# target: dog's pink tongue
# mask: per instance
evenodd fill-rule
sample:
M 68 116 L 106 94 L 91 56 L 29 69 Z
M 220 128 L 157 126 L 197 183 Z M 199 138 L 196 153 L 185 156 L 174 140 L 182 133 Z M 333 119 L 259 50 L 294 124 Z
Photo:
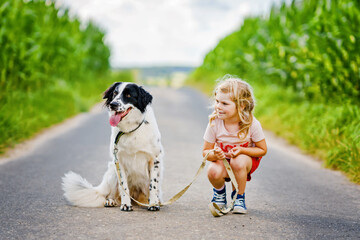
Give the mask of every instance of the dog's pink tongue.
M 116 127 L 119 123 L 121 121 L 122 115 L 120 114 L 115 114 L 111 116 L 109 122 L 110 120 L 110 125 L 114 127 Z

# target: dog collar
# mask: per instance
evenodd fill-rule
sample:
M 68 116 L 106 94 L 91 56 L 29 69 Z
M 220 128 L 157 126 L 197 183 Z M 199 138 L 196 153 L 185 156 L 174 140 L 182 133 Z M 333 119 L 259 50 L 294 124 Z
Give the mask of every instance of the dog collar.
M 115 144 L 116 146 L 121 136 L 125 135 L 123 134 L 128 134 L 133 132 L 137 130 L 145 121 L 145 117 L 140 124 L 134 129 L 129 132 L 127 132 L 119 131 L 119 132 L 116 137 L 114 142 Z

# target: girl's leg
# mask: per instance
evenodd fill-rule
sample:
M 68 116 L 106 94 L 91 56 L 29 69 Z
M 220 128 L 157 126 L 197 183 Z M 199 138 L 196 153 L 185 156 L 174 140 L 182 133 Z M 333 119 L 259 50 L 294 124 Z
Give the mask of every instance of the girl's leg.
M 252 158 L 246 155 L 240 155 L 235 158 L 231 159 L 230 164 L 231 167 L 234 173 L 239 189 L 239 194 L 243 194 L 245 191 L 246 184 L 247 178 L 247 174 L 251 171 L 252 165 Z
M 208 178 L 210 182 L 213 186 L 214 188 L 219 189 L 223 187 L 225 183 L 225 178 L 227 177 L 227 173 L 224 165 L 221 161 L 210 162 L 207 172 Z
M 207 173 L 208 173 L 208 178 L 210 182 L 213 186 L 214 187 L 213 192 L 213 196 L 211 201 L 212 203 L 216 203 L 218 207 L 223 208 L 225 207 L 227 203 L 226 196 L 225 179 L 223 179 L 227 176 L 226 170 L 222 161 L 218 161 L 214 162 L 211 162 L 209 165 Z

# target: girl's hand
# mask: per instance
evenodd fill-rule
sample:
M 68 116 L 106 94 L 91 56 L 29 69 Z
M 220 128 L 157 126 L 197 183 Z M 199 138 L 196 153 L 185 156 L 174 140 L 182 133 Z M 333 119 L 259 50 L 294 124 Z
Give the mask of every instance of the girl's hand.
M 225 153 L 220 149 L 222 148 L 216 147 L 214 153 L 214 157 L 218 160 L 223 160 L 225 157 Z
M 236 157 L 242 153 L 242 147 L 236 147 L 232 148 L 229 152 L 229 156 L 230 154 L 231 158 L 235 158 Z

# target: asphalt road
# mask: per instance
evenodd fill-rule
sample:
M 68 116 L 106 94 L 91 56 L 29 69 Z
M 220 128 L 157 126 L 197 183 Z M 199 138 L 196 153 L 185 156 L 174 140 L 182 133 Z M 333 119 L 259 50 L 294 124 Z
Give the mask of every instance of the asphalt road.
M 267 140 L 269 149 L 267 156 L 262 160 L 259 168 L 253 175 L 252 181 L 248 183 L 246 191 L 248 211 L 247 215 L 230 214 L 220 218 L 213 218 L 207 207 L 212 195 L 212 189 L 204 172 L 183 197 L 171 206 L 163 207 L 160 212 L 151 212 L 136 206 L 133 212 L 121 212 L 119 208 L 82 208 L 70 206 L 65 200 L 61 188 L 61 176 L 70 170 L 79 173 L 94 185 L 99 184 L 110 160 L 109 149 L 110 128 L 106 111 L 90 114 L 75 127 L 54 136 L 26 155 L 0 165 L 0 239 L 246 239 L 360 239 L 360 186 L 351 183 L 339 173 L 325 169 L 313 161 L 299 154 L 290 147 L 280 143 L 269 135 Z M 204 96 L 193 90 L 186 88 L 178 90 L 163 88 L 148 88 L 154 97 L 153 105 L 160 129 L 165 150 L 164 179 L 162 186 L 164 201 L 168 199 L 192 179 L 201 161 L 202 138 L 207 122 L 209 101 Z

